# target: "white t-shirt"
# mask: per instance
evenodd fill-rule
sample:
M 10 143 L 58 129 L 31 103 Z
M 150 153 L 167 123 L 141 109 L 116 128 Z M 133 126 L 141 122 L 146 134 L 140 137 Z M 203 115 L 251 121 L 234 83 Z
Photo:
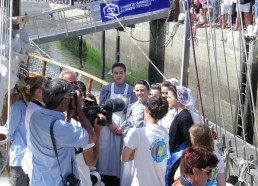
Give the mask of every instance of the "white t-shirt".
M 133 128 L 129 129 L 128 133 L 125 139 L 125 146 L 131 149 L 135 149 L 134 160 L 134 171 L 132 185 L 135 186 L 150 186 L 165 185 L 165 175 L 166 169 L 168 144 L 169 138 L 167 130 L 163 127 L 156 124 L 147 124 L 146 127 L 140 128 Z
M 79 174 L 80 180 L 80 185 L 85 186 L 92 186 L 92 184 L 90 174 L 90 167 L 86 164 L 84 159 L 83 152 L 82 152 L 78 154 L 76 154 L 76 161 Z M 85 148 L 82 150 L 88 149 L 94 146 L 94 143 L 90 143 L 92 144 L 88 144 L 86 148 Z
M 90 168 L 86 163 L 84 159 L 83 152 L 76 154 L 76 160 L 77 168 L 79 173 L 80 181 L 80 185 L 85 186 L 92 186 L 92 184 L 90 174 Z M 73 119 L 72 118 L 71 123 L 75 126 L 81 126 L 80 122 L 77 121 Z M 85 150 L 91 148 L 96 144 L 94 143 L 90 143 L 92 144 L 88 144 L 83 150 Z
M 23 170 L 29 177 L 31 181 L 32 169 L 33 169 L 32 162 L 32 151 L 31 153 L 32 146 L 30 138 L 30 131 L 29 126 L 31 115 L 37 110 L 41 109 L 42 107 L 38 105 L 33 102 L 29 102 L 26 110 L 25 121 L 25 127 L 27 131 L 27 137 L 26 135 L 27 141 L 27 149 L 26 147 L 25 151 L 21 164 Z M 45 104 L 41 102 L 43 106 Z
M 219 162 L 217 166 L 218 173 L 224 173 L 224 161 L 222 157 L 216 149 L 213 153 L 215 154 L 219 161 Z

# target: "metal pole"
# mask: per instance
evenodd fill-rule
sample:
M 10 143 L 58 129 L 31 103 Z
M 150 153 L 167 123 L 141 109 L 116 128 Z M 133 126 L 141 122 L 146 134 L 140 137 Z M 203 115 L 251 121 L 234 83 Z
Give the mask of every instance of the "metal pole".
M 116 44 L 116 55 L 115 62 L 120 62 L 120 38 L 119 31 L 117 31 Z
M 14 4 L 13 2 L 13 16 L 20 16 L 20 12 L 21 6 L 20 7 L 21 3 L 20 0 L 17 1 L 16 0 Z M 19 30 L 19 24 L 17 25 L 13 25 L 13 29 L 18 30 Z
M 149 23 L 150 25 L 150 34 L 149 53 L 149 57 L 150 59 L 160 71 L 160 72 L 164 74 L 164 66 L 165 46 L 164 47 L 165 40 L 165 20 L 161 19 L 157 20 L 154 20 Z M 163 78 L 159 73 L 153 66 L 154 65 L 149 64 L 148 75 L 148 79 L 150 83 L 155 83 L 164 81 L 163 80 Z
M 102 66 L 101 79 L 105 79 L 105 31 L 102 31 L 102 35 L 101 46 L 101 62 Z
M 184 26 L 185 30 L 184 39 L 184 49 L 182 54 L 182 58 L 181 75 L 181 81 L 182 85 L 188 87 L 188 78 L 189 60 L 190 42 L 189 37 L 190 39 L 190 33 L 189 20 L 188 11 L 185 11 L 185 21 Z
M 83 46 L 83 37 L 81 34 L 79 44 L 79 52 L 80 64 L 80 68 L 84 67 L 83 66 L 82 64 L 82 60 Z

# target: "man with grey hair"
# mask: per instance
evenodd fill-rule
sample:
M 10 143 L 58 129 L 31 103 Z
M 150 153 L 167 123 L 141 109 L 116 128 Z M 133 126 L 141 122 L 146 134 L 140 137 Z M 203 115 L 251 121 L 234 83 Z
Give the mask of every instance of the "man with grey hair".
M 75 72 L 70 70 L 64 70 L 60 73 L 59 78 L 60 78 L 65 80 L 70 83 L 70 84 L 74 86 L 75 85 L 77 84 L 77 77 Z
M 86 147 L 88 143 L 94 143 L 96 140 L 96 136 L 91 125 L 81 110 L 81 99 L 78 95 L 77 106 L 75 109 L 75 101 L 70 93 L 73 89 L 69 83 L 61 79 L 54 79 L 46 82 L 43 86 L 43 97 L 46 107 L 34 112 L 31 117 L 30 124 L 31 141 L 32 145 L 33 161 L 32 160 L 33 169 L 31 185 L 40 185 L 38 186 L 50 185 L 61 186 L 66 176 L 72 173 L 74 174 L 76 178 L 79 178 L 77 167 L 75 160 L 75 154 L 74 147 L 80 148 Z M 51 123 L 54 123 L 53 130 L 58 156 L 58 160 L 55 155 L 53 146 L 50 135 L 50 129 Z M 75 110 L 76 112 L 82 127 L 73 126 L 70 121 Z M 67 111 L 67 115 L 66 120 L 63 112 Z M 68 107 L 72 104 L 72 108 Z

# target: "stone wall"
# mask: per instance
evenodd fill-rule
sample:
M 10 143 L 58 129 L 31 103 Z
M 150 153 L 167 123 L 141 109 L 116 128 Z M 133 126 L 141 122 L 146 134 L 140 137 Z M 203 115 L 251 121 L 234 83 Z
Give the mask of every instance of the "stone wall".
M 233 127 L 232 117 L 235 118 L 235 108 L 237 89 L 237 77 L 236 66 L 239 72 L 240 54 L 240 43 L 239 32 L 232 32 L 229 30 L 223 30 L 223 35 L 224 39 L 222 39 L 222 34 L 220 28 L 216 29 L 206 28 L 198 28 L 195 43 L 195 50 L 201 90 L 205 114 L 208 119 L 223 126 L 222 117 L 218 109 L 219 105 L 218 98 L 218 92 L 220 88 L 220 93 L 224 123 L 227 129 L 232 131 Z M 184 26 L 173 23 L 168 23 L 166 30 L 165 70 L 164 74 L 166 78 L 175 78 L 180 79 L 184 37 Z M 119 32 L 121 39 L 121 47 L 120 45 L 121 54 L 120 61 L 124 62 L 129 68 L 137 73 L 143 74 L 147 77 L 148 61 L 125 32 Z M 132 37 L 145 42 L 136 41 L 145 53 L 148 55 L 149 43 L 150 36 L 149 23 L 136 24 L 136 28 L 128 28 L 128 31 Z M 106 32 L 106 60 L 110 66 L 115 60 L 115 53 L 117 30 L 110 30 Z M 197 110 L 199 110 L 199 106 L 196 76 L 194 65 L 192 48 L 190 48 L 189 88 L 191 88 L 195 98 L 195 103 Z M 97 33 L 85 36 L 88 43 L 100 50 L 101 46 L 101 33 Z M 216 73 L 214 51 L 218 52 L 217 53 L 218 81 Z M 211 36 L 214 31 L 216 32 L 216 38 L 212 38 Z M 227 76 L 225 63 L 227 64 L 228 76 Z M 215 44 L 212 40 L 216 41 L 216 48 L 212 46 Z M 233 39 L 234 37 L 235 51 L 233 45 Z M 214 96 L 215 106 L 213 103 L 213 94 Z M 218 90 L 217 82 L 220 85 Z M 172 38 L 171 35 L 172 33 L 175 33 Z M 223 42 L 225 47 L 225 52 L 223 46 Z M 209 66 L 209 62 L 210 60 L 211 68 Z M 206 39 L 206 31 L 208 36 Z M 228 90 L 228 82 L 230 88 Z M 231 100 L 229 99 L 229 91 Z M 230 107 L 230 100 L 232 104 Z M 224 57 L 224 51 L 226 55 Z

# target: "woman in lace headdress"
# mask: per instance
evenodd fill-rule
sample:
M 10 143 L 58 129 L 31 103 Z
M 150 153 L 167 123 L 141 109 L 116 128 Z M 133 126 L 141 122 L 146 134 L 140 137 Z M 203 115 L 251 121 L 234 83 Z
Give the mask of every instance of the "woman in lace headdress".
M 186 108 L 187 105 L 191 105 L 191 99 L 189 95 L 189 89 L 183 86 L 176 86 L 176 87 L 172 85 L 167 89 L 169 89 L 167 97 L 168 104 L 170 109 L 174 108 L 176 110 L 177 114 L 174 119 L 170 127 L 169 132 L 169 142 L 170 152 L 171 156 L 168 161 L 167 174 L 167 181 L 170 186 L 174 181 L 173 177 L 179 165 L 181 156 L 180 154 L 186 147 L 191 145 L 191 143 L 189 133 L 189 129 L 194 123 L 194 122 L 190 113 Z

